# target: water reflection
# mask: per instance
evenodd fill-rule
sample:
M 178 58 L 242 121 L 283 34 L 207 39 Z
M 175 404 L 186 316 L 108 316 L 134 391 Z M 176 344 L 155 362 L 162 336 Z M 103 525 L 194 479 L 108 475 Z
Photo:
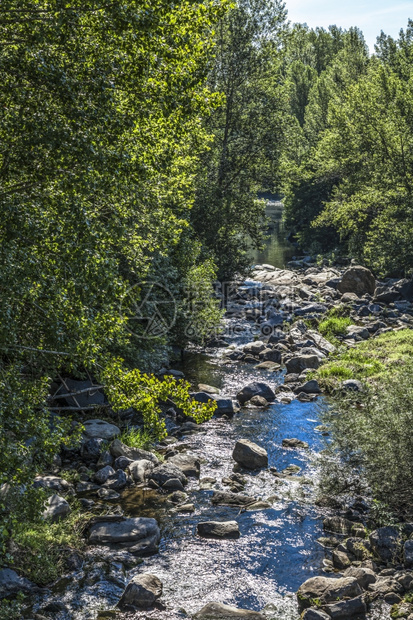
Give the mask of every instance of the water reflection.
M 286 238 L 286 233 L 283 220 L 283 204 L 279 201 L 272 200 L 267 203 L 266 210 L 266 216 L 269 220 L 269 225 L 266 232 L 268 236 L 263 251 L 251 250 L 251 261 L 256 264 L 269 264 L 279 268 L 285 268 L 287 262 L 291 260 L 296 253 L 296 249 L 293 244 L 289 243 Z

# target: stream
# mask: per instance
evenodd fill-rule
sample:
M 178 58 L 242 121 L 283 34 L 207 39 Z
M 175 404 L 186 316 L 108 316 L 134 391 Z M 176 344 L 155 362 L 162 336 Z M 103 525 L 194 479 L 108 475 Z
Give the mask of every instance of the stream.
M 175 444 L 201 460 L 201 480 L 191 478 L 185 490 L 188 496 L 186 502 L 194 504 L 194 512 L 181 512 L 165 497 L 155 491 L 130 488 L 123 492 L 120 503 L 125 516 L 157 518 L 161 531 L 161 540 L 158 553 L 126 573 L 113 560 L 113 573 L 95 579 L 86 576 L 84 589 L 70 588 L 64 580 L 55 589 L 55 596 L 60 586 L 60 599 L 72 614 L 52 617 L 79 620 L 111 617 L 110 612 L 100 611 L 113 609 L 130 579 L 140 572 L 154 573 L 163 583 L 162 603 L 152 610 L 139 612 L 127 617 L 141 619 L 176 620 L 191 616 L 209 602 L 214 601 L 261 612 L 270 620 L 299 620 L 300 616 L 295 593 L 301 584 L 310 577 L 322 575 L 329 552 L 316 540 L 323 535 L 322 521 L 328 512 L 314 505 L 314 496 L 318 475 L 317 456 L 323 447 L 325 439 L 317 428 L 320 424 L 320 412 L 329 405 L 323 396 L 312 402 L 294 400 L 288 405 L 277 400 L 266 408 L 244 407 L 232 418 L 214 418 Z M 196 391 L 200 383 L 218 388 L 221 394 L 234 398 L 241 388 L 256 379 L 274 387 L 283 382 L 285 371 L 269 373 L 250 364 L 225 361 L 221 348 L 204 351 L 192 350 L 187 353 L 183 362 L 174 367 L 181 370 Z M 233 473 L 234 462 L 232 452 L 237 439 L 250 439 L 268 451 L 269 468 L 242 474 L 247 482 L 243 493 L 269 503 L 271 507 L 251 510 L 211 505 L 212 491 L 229 489 L 222 481 Z M 280 203 L 270 203 L 266 211 L 273 223 L 265 250 L 252 258 L 282 268 L 294 253 L 294 248 L 286 242 L 282 228 Z M 198 537 L 196 528 L 199 521 L 219 521 L 237 520 L 241 536 L 235 540 L 215 540 Z M 233 341 L 237 344 L 245 343 L 253 339 L 245 321 L 226 319 L 228 333 L 237 333 Z M 308 443 L 309 449 L 290 449 L 282 447 L 281 441 L 290 436 Z M 388 607 L 374 609 L 367 617 L 378 619 L 388 617 Z M 278 478 L 276 472 L 289 474 Z M 79 581 L 84 578 L 84 573 L 79 572 Z
M 190 452 L 202 458 L 201 478 L 211 477 L 217 480 L 212 488 L 226 490 L 220 480 L 232 473 L 234 462 L 231 457 L 236 440 L 242 438 L 254 441 L 268 450 L 269 466 L 281 471 L 293 464 L 301 469 L 299 476 L 291 476 L 291 480 L 275 478 L 270 470 L 248 473 L 245 493 L 272 503 L 271 509 L 240 512 L 239 508 L 212 505 L 210 500 L 212 491 L 199 489 L 198 481 L 186 489 L 197 509 L 192 514 L 160 515 L 158 508 L 134 510 L 133 491 L 124 499 L 124 508 L 130 516 L 155 516 L 161 522 L 162 538 L 159 554 L 145 560 L 145 571 L 156 574 L 164 584 L 163 599 L 168 608 L 164 616 L 156 611 L 156 618 L 179 618 L 181 609 L 191 615 L 209 601 L 218 601 L 248 609 L 269 611 L 271 618 L 298 619 L 295 593 L 301 583 L 310 577 L 321 574 L 325 551 L 316 541 L 322 534 L 321 513 L 310 504 L 316 472 L 310 459 L 322 445 L 320 434 L 315 429 L 318 423 L 319 404 L 294 402 L 289 405 L 275 403 L 265 410 L 245 408 L 230 421 L 215 419 L 203 425 L 203 431 L 182 439 Z M 259 372 L 246 365 L 239 368 L 220 365 L 217 356 L 194 354 L 185 361 L 187 379 L 219 386 L 224 394 L 235 393 L 245 384 L 256 378 L 274 385 L 283 378 L 279 375 L 268 382 L 268 373 Z M 237 540 L 207 540 L 196 535 L 196 523 L 209 520 L 237 520 L 242 536 Z M 288 450 L 280 447 L 282 439 L 291 435 L 309 443 L 311 450 Z M 146 611 L 141 617 L 151 617 Z

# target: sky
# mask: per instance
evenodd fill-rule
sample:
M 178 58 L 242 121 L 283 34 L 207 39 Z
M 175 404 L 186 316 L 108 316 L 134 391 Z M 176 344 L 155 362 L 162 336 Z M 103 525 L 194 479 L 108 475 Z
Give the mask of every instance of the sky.
M 326 28 L 334 24 L 345 29 L 354 26 L 359 27 L 363 32 L 370 51 L 374 53 L 374 44 L 382 29 L 387 34 L 397 38 L 401 28 L 406 29 L 408 18 L 413 18 L 413 0 L 407 1 L 385 0 L 286 0 L 286 7 L 288 11 L 288 19 L 293 23 L 307 23 L 310 28 L 318 26 Z

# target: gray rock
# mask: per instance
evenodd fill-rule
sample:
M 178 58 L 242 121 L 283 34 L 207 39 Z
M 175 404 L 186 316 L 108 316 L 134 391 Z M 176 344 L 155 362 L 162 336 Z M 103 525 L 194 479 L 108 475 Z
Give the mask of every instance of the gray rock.
M 286 438 L 282 440 L 282 445 L 283 447 L 292 448 L 309 448 L 308 443 L 303 441 L 296 438 Z
M 264 342 L 260 341 L 257 341 L 246 344 L 243 348 L 244 353 L 250 354 L 253 355 L 258 355 L 267 348 L 267 346 Z
M 197 457 L 187 454 L 178 454 L 168 459 L 168 464 L 172 464 L 179 468 L 187 477 L 199 478 L 200 474 L 200 461 Z
M 216 413 L 223 415 L 233 415 L 238 412 L 239 408 L 238 403 L 234 402 L 231 398 L 220 395 L 208 393 L 209 392 L 197 392 L 193 393 L 190 393 L 191 398 L 193 398 L 196 402 L 207 403 L 211 401 L 215 401 L 217 405 Z
M 108 518 L 103 517 L 92 525 L 89 529 L 88 543 L 92 545 L 114 545 L 123 547 L 127 547 L 129 551 L 138 555 L 145 555 L 157 552 L 157 545 L 160 539 L 160 533 L 158 525 L 155 519 L 142 517 L 130 518 L 118 518 L 118 520 L 111 520 Z
M 391 577 L 379 577 L 374 584 L 369 585 L 369 590 L 373 592 L 378 595 L 383 596 L 390 593 L 403 594 L 403 588 L 397 580 L 390 576 Z
M 108 479 L 108 478 L 114 474 L 115 474 L 115 469 L 109 465 L 107 465 L 96 472 L 93 477 L 94 482 L 95 482 L 100 485 L 104 484 Z
M 318 383 L 315 379 L 308 381 L 302 385 L 299 386 L 294 390 L 296 394 L 297 393 L 303 392 L 306 394 L 320 394 L 321 390 Z
M 184 487 L 181 481 L 177 478 L 170 478 L 163 484 L 162 488 L 166 490 L 173 491 L 183 491 Z
M 199 391 L 208 393 L 209 394 L 217 394 L 217 396 L 220 392 L 221 391 L 217 388 L 213 386 L 207 385 L 209 384 L 202 384 L 201 382 L 198 386 Z
M 366 294 L 374 295 L 376 287 L 376 281 L 371 271 L 365 267 L 359 266 L 353 266 L 346 270 L 341 279 L 337 287 L 339 292 L 343 294 L 348 293 L 354 293 L 360 297 Z
M 351 325 L 346 328 L 346 331 L 349 338 L 353 338 L 357 340 L 366 340 L 370 337 L 370 333 L 368 329 L 366 327 L 362 326 Z
M 52 475 L 46 475 L 42 476 L 36 476 L 33 483 L 33 487 L 40 488 L 49 489 L 58 493 L 72 493 L 73 489 L 72 485 L 62 478 Z
M 373 570 L 366 568 L 362 567 L 350 566 L 344 573 L 344 577 L 352 577 L 356 579 L 361 587 L 365 590 L 368 589 L 368 586 L 376 582 L 377 578 Z
M 123 611 L 134 611 L 151 607 L 162 594 L 163 585 L 159 578 L 154 575 L 146 573 L 147 574 L 138 574 L 130 581 L 117 605 L 118 608 Z
M 125 456 L 119 456 L 121 457 L 116 458 L 113 464 L 115 470 L 119 469 L 126 470 L 134 461 L 131 459 Z M 142 460 L 147 460 L 145 459 L 139 459 Z
M 100 438 L 92 438 L 82 443 L 81 448 L 81 455 L 83 460 L 89 463 L 91 462 L 95 462 L 100 458 L 103 448 L 105 444 L 105 440 Z
M 324 612 L 318 609 L 314 609 L 310 608 L 306 610 L 305 611 L 300 619 L 303 620 L 330 620 L 330 616 L 328 615 Z
M 203 537 L 223 538 L 227 538 L 232 539 L 239 538 L 240 534 L 238 523 L 235 521 L 220 522 L 211 521 L 205 522 L 198 523 L 197 528 L 198 534 Z
M 404 545 L 403 555 L 404 561 L 405 566 L 408 568 L 413 567 L 413 539 L 409 539 L 411 540 L 406 541 Z
M 102 468 L 108 465 L 112 466 L 114 461 L 113 457 L 112 456 L 109 451 L 105 451 L 101 453 L 97 462 L 97 467 Z M 114 468 L 118 470 L 118 467 Z
M 265 449 L 250 441 L 245 439 L 240 439 L 236 444 L 232 456 L 235 461 L 240 465 L 249 469 L 256 469 L 266 467 L 268 466 L 268 456 Z
M 275 394 L 269 385 L 261 382 L 253 382 L 244 387 L 237 395 L 237 399 L 242 405 L 255 396 L 260 396 L 264 398 L 268 401 L 272 401 L 275 400 Z
M 348 568 L 351 564 L 351 560 L 347 552 L 336 549 L 332 553 L 332 560 L 334 568 L 341 570 Z
M 144 483 L 148 479 L 154 468 L 154 464 L 150 461 L 145 459 L 140 459 L 142 460 L 132 461 L 127 467 L 127 468 L 131 476 L 134 481 L 140 483 Z
M 356 392 L 364 390 L 363 389 L 363 385 L 360 381 L 353 379 L 350 379 L 342 381 L 341 386 L 344 390 L 348 391 L 352 391 Z
M 96 493 L 99 498 L 105 501 L 115 501 L 119 499 L 120 498 L 120 494 L 113 490 L 102 487 L 98 489 Z
M 314 599 L 319 599 L 322 604 L 331 603 L 343 598 L 353 598 L 362 594 L 361 587 L 355 578 L 351 577 L 345 577 L 337 579 L 319 576 L 311 578 L 304 582 L 298 590 L 297 595 L 299 605 L 301 609 L 309 607 Z
M 71 509 L 69 503 L 62 497 L 56 494 L 54 494 L 47 499 L 45 505 L 46 507 L 42 515 L 44 519 L 49 519 L 54 522 L 64 518 L 71 513 Z
M 235 619 L 250 620 L 265 620 L 265 617 L 261 613 L 238 608 L 220 603 L 211 602 L 206 605 L 192 617 L 195 620 L 231 620 Z
M 15 571 L 8 568 L 4 568 L 0 570 L 0 599 L 13 597 L 20 592 L 29 593 L 38 589 L 36 585 L 24 577 L 18 575 Z
M 123 444 L 120 440 L 116 439 L 110 444 L 110 452 L 114 458 L 125 456 L 133 461 L 145 459 L 150 461 L 157 465 L 159 464 L 159 461 L 155 455 L 148 451 L 137 448 L 132 448 Z
M 330 532 L 350 535 L 352 532 L 355 523 L 343 517 L 337 516 L 327 517 L 323 522 L 323 526 L 326 531 Z
M 281 354 L 280 350 L 267 348 L 259 354 L 259 359 L 263 361 L 263 362 L 268 361 L 279 364 L 281 363 Z
M 287 373 L 292 374 L 296 374 L 300 375 L 304 370 L 308 368 L 313 369 L 318 369 L 320 365 L 320 358 L 316 355 L 300 355 L 293 357 L 286 362 Z
M 106 440 L 111 440 L 120 434 L 120 429 L 115 425 L 104 421 L 99 419 L 92 419 L 84 422 L 84 431 L 85 435 L 89 438 L 98 438 Z
M 393 527 L 388 526 L 379 528 L 371 533 L 369 537 L 370 543 L 373 551 L 379 558 L 385 562 L 390 562 L 394 563 L 397 559 L 401 551 L 401 536 L 399 531 Z
M 115 491 L 119 491 L 123 489 L 127 484 L 127 480 L 126 475 L 124 471 L 119 469 L 114 472 L 116 473 L 109 475 L 103 486 L 108 489 Z
M 222 491 L 214 491 L 212 497 L 212 504 L 217 505 L 237 506 L 241 507 L 250 505 L 256 502 L 255 498 L 237 493 L 228 492 Z
M 268 402 L 266 399 L 260 396 L 255 396 L 248 402 L 252 405 L 258 407 L 267 407 L 269 403 Z
M 385 285 L 377 285 L 374 295 L 376 301 L 386 303 L 392 303 L 399 299 L 400 299 L 401 295 L 399 290 L 394 287 Z
M 180 468 L 173 464 L 168 462 L 166 462 L 154 468 L 149 477 L 150 480 L 154 480 L 159 486 L 163 486 L 168 480 L 174 479 L 178 479 L 183 485 L 187 483 L 187 479 L 185 475 Z
M 339 601 L 332 604 L 326 605 L 323 608 L 333 620 L 346 620 L 349 618 L 364 616 L 367 612 L 367 606 L 363 596 L 359 596 L 349 600 Z

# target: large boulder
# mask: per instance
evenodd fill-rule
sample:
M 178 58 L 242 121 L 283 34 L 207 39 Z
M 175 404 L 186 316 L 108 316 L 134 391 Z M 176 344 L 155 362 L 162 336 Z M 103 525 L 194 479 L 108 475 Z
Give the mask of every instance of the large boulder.
M 131 476 L 134 481 L 140 483 L 144 483 L 148 479 L 154 468 L 154 464 L 150 461 L 145 459 L 134 461 L 128 464 L 127 468 Z
M 399 531 L 395 527 L 387 526 L 376 529 L 369 536 L 370 543 L 373 551 L 383 562 L 395 562 L 400 554 L 401 550 L 402 539 Z
M 287 374 L 296 374 L 300 375 L 304 370 L 309 369 L 318 369 L 320 365 L 320 358 L 316 355 L 299 355 L 293 357 L 286 362 Z
M 0 570 L 0 599 L 10 598 L 16 596 L 20 592 L 29 593 L 38 589 L 37 586 L 26 578 L 18 575 L 15 571 L 8 568 L 4 568 Z
M 120 435 L 120 431 L 119 427 L 115 425 L 99 419 L 86 420 L 83 424 L 84 428 L 84 433 L 87 438 L 95 438 L 107 440 L 111 440 Z
M 244 387 L 237 395 L 238 400 L 241 404 L 245 404 L 248 401 L 255 396 L 260 396 L 264 398 L 268 401 L 272 401 L 275 400 L 275 394 L 270 386 L 265 383 L 259 382 L 253 382 Z
M 205 522 L 198 523 L 197 527 L 197 531 L 200 536 L 204 537 L 219 538 L 232 539 L 239 538 L 240 534 L 238 523 L 235 521 L 220 522 L 211 521 Z
M 122 611 L 134 611 L 151 607 L 162 594 L 163 585 L 159 578 L 151 574 L 148 573 L 144 574 L 138 574 L 130 581 L 117 605 L 118 608 Z
M 127 457 L 133 461 L 144 459 L 148 460 L 152 462 L 157 465 L 159 464 L 159 461 L 155 455 L 148 451 L 138 448 L 134 448 L 127 446 L 117 439 L 115 439 L 110 445 L 110 453 L 115 459 L 121 456 Z
M 155 481 L 157 485 L 162 486 L 169 481 L 173 479 L 174 480 L 176 479 L 180 481 L 182 485 L 187 484 L 187 478 L 180 468 L 173 464 L 168 462 L 166 462 L 154 468 L 149 477 L 151 480 Z
M 338 601 L 331 604 L 325 605 L 323 609 L 327 612 L 329 617 L 333 620 L 346 620 L 350 618 L 357 617 L 357 618 L 364 617 L 367 612 L 367 606 L 363 596 L 358 596 L 349 600 Z
M 353 531 L 355 524 L 354 522 L 350 520 L 340 516 L 334 515 L 335 516 L 325 518 L 323 522 L 323 527 L 326 531 L 334 533 L 338 533 L 344 535 L 350 535 Z
M 297 595 L 299 605 L 302 610 L 311 606 L 313 600 L 317 599 L 323 604 L 331 603 L 344 598 L 354 598 L 362 594 L 362 590 L 357 580 L 353 577 L 331 578 L 319 576 L 308 579 L 302 584 L 298 590 Z
M 115 474 L 115 470 L 112 466 L 108 465 L 100 469 L 94 474 L 93 479 L 95 483 L 101 485 L 103 484 L 107 481 L 109 477 Z
M 364 590 L 368 589 L 368 586 L 376 582 L 377 578 L 373 570 L 363 567 L 350 566 L 344 573 L 344 577 L 352 577 L 356 578 L 359 584 Z
M 237 493 L 222 491 L 214 491 L 211 500 L 213 505 L 221 505 L 243 507 L 251 505 L 256 502 L 256 498 L 255 498 Z
M 39 488 L 49 489 L 58 493 L 73 493 L 73 488 L 71 484 L 62 478 L 52 475 L 48 475 L 40 476 L 40 475 L 35 477 L 32 487 Z
M 200 461 L 197 457 L 187 454 L 177 454 L 168 459 L 168 464 L 172 464 L 179 468 L 187 477 L 200 478 Z
M 255 341 L 245 345 L 243 349 L 244 353 L 250 354 L 253 355 L 258 355 L 267 348 L 267 346 L 264 342 L 260 341 Z
M 220 603 L 211 602 L 206 605 L 192 617 L 195 620 L 230 620 L 234 619 L 251 620 L 265 620 L 265 616 L 258 612 L 238 608 Z
M 207 403 L 211 401 L 215 401 L 217 405 L 216 413 L 222 415 L 233 415 L 239 411 L 239 405 L 229 397 L 221 395 L 213 394 L 205 391 L 201 391 L 197 392 L 190 393 L 191 398 L 192 398 L 197 402 L 203 403 Z
M 376 287 L 375 277 L 369 269 L 361 266 L 353 266 L 346 270 L 341 279 L 338 285 L 338 291 L 343 294 L 348 293 L 354 293 L 360 297 L 366 294 L 374 295 Z
M 83 460 L 89 463 L 98 461 L 101 456 L 105 446 L 105 440 L 101 438 L 90 438 L 82 443 L 80 452 Z
M 120 491 L 126 486 L 127 482 L 127 478 L 125 472 L 121 469 L 117 469 L 113 474 L 109 475 L 105 482 L 103 486 L 108 489 L 115 491 Z
M 43 518 L 50 520 L 54 522 L 64 518 L 71 513 L 71 509 L 69 503 L 62 497 L 56 494 L 54 494 L 48 498 L 45 503 L 45 509 L 43 512 Z
M 89 528 L 88 542 L 92 545 L 106 545 L 126 548 L 131 552 L 137 555 L 147 555 L 156 553 L 157 549 L 157 545 L 160 539 L 160 533 L 158 525 L 155 519 L 142 517 L 130 518 L 119 518 L 102 517 L 96 519 Z
M 268 466 L 268 456 L 265 449 L 246 439 L 242 439 L 237 441 L 232 455 L 233 459 L 240 465 L 248 469 L 256 469 L 266 467 Z

